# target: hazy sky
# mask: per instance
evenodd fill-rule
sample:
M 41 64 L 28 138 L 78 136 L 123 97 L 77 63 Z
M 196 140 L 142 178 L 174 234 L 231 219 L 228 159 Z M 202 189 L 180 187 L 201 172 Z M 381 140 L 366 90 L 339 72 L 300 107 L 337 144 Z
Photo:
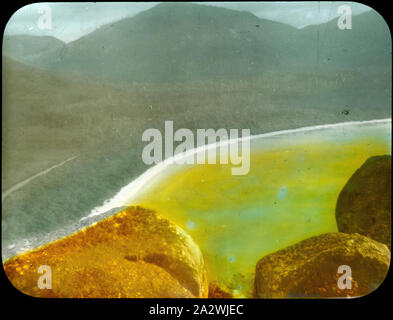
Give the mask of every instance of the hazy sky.
M 18 10 L 11 18 L 6 27 L 5 34 L 14 34 L 51 35 L 67 42 L 74 40 L 94 30 L 101 25 L 127 17 L 132 16 L 157 4 L 152 2 L 126 3 L 119 2 L 117 3 L 84 3 L 39 3 L 26 6 Z M 312 24 L 322 23 L 337 17 L 337 10 L 340 5 L 345 4 L 350 5 L 353 14 L 358 14 L 371 9 L 368 7 L 359 3 L 349 2 L 234 2 L 203 2 L 205 4 L 223 7 L 238 10 L 243 10 L 250 11 L 258 17 L 281 22 L 286 23 L 299 28 Z M 52 13 L 52 30 L 40 30 L 37 25 L 37 21 L 42 14 L 38 10 L 44 5 L 48 5 Z

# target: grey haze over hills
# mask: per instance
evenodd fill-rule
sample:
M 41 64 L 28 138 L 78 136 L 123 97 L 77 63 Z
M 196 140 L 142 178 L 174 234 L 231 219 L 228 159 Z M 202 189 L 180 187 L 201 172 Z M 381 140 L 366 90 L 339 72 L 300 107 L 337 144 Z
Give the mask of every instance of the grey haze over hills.
M 93 31 L 103 25 L 129 17 L 155 6 L 158 2 L 126 2 L 70 3 L 55 3 L 34 3 L 21 8 L 12 16 L 5 30 L 6 35 L 25 34 L 39 36 L 53 36 L 67 43 L 75 40 Z M 303 2 L 298 2 L 202 2 L 201 4 L 243 11 L 248 11 L 260 18 L 288 24 L 297 28 L 302 28 L 306 26 L 320 24 L 335 19 L 339 15 L 338 8 L 342 5 L 350 5 L 353 16 L 373 9 L 357 2 L 323 2 L 311 1 Z M 41 30 L 36 23 L 41 15 L 39 10 L 43 6 L 51 7 L 53 25 L 51 29 Z
M 34 58 L 25 47 L 27 58 L 8 54 L 15 59 L 55 73 L 68 74 L 78 74 L 102 80 L 119 81 L 174 81 L 197 80 L 212 78 L 257 76 L 262 73 L 271 72 L 286 72 L 357 70 L 376 68 L 384 73 L 391 64 L 391 40 L 389 30 L 382 17 L 372 10 L 352 17 L 355 27 L 351 30 L 339 30 L 336 19 L 323 24 L 300 29 L 281 23 L 259 18 L 250 12 L 233 10 L 212 6 L 182 3 L 178 4 L 162 3 L 135 16 L 105 25 L 75 41 L 59 46 L 55 43 L 52 50 L 44 50 L 41 55 L 34 54 Z M 12 41 L 4 41 L 3 53 L 9 53 Z
M 62 47 L 65 43 L 57 38 L 50 36 L 41 36 L 19 35 L 5 35 L 3 38 L 3 55 L 10 57 L 14 59 L 22 62 L 29 63 L 29 61 L 33 61 L 41 55 L 54 51 Z

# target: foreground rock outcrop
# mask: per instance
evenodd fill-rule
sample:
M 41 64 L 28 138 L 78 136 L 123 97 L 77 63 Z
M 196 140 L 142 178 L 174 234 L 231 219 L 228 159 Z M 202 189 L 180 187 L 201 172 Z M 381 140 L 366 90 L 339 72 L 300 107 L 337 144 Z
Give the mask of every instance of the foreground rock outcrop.
M 7 261 L 4 265 L 5 272 L 13 285 L 19 290 L 29 295 L 40 297 L 89 297 L 98 298 L 121 297 L 152 297 L 156 298 L 165 297 L 208 297 L 208 286 L 203 258 L 198 246 L 194 242 L 184 231 L 167 220 L 159 217 L 152 211 L 137 207 L 131 207 L 107 219 L 85 229 L 71 236 Z M 38 284 L 39 275 L 38 270 L 41 265 L 50 266 L 52 273 L 52 289 L 39 289 Z
M 338 197 L 336 208 L 336 219 L 339 232 L 352 233 L 358 233 L 366 236 L 385 244 L 390 248 L 391 246 L 391 155 L 377 156 L 369 158 L 352 176 L 346 184 Z
M 211 282 L 210 284 L 209 282 L 208 298 L 221 299 L 229 298 L 233 298 L 233 296 L 227 288 L 226 290 L 221 287 L 220 286 L 217 282 Z
M 375 290 L 383 281 L 387 273 L 390 262 L 390 252 L 386 245 L 380 243 L 358 234 L 328 233 L 310 238 L 264 257 L 257 264 L 256 269 L 254 295 L 258 298 L 322 297 L 346 297 L 363 296 Z M 350 266 L 352 275 L 351 279 L 352 289 L 340 289 L 338 283 L 339 278 L 344 272 L 338 273 L 338 268 L 342 265 Z

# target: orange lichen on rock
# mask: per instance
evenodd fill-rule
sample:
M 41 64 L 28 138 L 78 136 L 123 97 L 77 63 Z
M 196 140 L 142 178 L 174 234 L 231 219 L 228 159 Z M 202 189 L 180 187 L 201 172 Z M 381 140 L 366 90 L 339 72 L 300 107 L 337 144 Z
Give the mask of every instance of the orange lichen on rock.
M 277 298 L 334 297 L 354 297 L 366 295 L 376 289 L 383 281 L 388 271 L 390 262 L 390 252 L 386 245 L 358 234 L 331 233 L 309 238 L 298 243 L 263 257 L 257 264 L 256 269 L 254 295 L 259 298 Z M 340 266 L 350 266 L 351 273 L 347 275 L 352 284 L 345 288 L 339 286 L 339 277 L 345 273 L 339 271 Z
M 229 298 L 233 298 L 233 295 L 229 292 L 228 291 L 230 290 L 225 290 L 216 282 L 210 282 L 209 284 L 208 293 L 208 297 L 211 298 L 222 299 Z
M 166 219 L 160 218 L 155 212 L 138 207 L 130 207 L 117 214 L 80 231 L 70 236 L 6 261 L 4 267 L 7 276 L 11 282 L 17 289 L 26 294 L 37 297 L 119 298 L 174 297 L 207 297 L 208 288 L 203 258 L 198 246 L 194 242 L 183 230 Z M 52 275 L 52 289 L 40 289 L 37 283 L 41 275 L 37 272 L 41 265 L 50 266 Z

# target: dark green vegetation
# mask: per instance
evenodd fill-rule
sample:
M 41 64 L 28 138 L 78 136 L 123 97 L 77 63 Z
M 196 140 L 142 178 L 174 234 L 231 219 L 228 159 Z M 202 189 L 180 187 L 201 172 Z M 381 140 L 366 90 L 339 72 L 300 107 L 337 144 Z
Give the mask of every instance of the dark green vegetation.
M 3 70 L 3 192 L 24 179 L 72 156 L 79 155 L 77 159 L 31 182 L 5 199 L 2 224 L 4 244 L 53 230 L 82 217 L 146 169 L 141 159 L 142 147 L 141 135 L 148 127 L 162 129 L 165 120 L 173 120 L 175 128 L 250 128 L 252 134 L 305 126 L 355 120 L 366 120 L 390 117 L 391 59 L 391 42 L 388 28 L 378 14 L 371 12 L 353 17 L 353 30 L 338 30 L 336 21 L 299 30 L 283 24 L 258 18 L 250 13 L 190 4 L 163 4 L 129 18 L 105 26 L 69 44 L 63 44 L 50 38 L 6 37 L 3 43 Z

